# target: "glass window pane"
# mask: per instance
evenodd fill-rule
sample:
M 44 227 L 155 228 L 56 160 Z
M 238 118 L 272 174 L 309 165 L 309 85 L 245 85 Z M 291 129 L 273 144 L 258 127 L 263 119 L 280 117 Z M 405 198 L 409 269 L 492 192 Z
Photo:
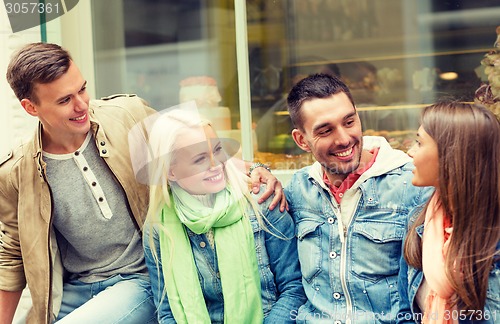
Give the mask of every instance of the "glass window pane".
M 298 149 L 290 135 L 292 127 L 286 108 L 286 97 L 293 84 L 310 73 L 323 72 L 338 74 L 351 88 L 366 134 L 385 136 L 393 146 L 405 150 L 413 139 L 419 123 L 419 115 L 422 107 L 446 96 L 473 102 L 475 90 L 487 79 L 481 61 L 493 46 L 500 9 L 488 0 L 455 0 L 451 1 L 431 0 L 414 1 L 392 0 L 377 1 L 367 0 L 246 0 L 249 76 L 255 159 L 270 164 L 273 169 L 295 169 L 313 163 L 312 157 Z M 193 76 L 206 76 L 216 81 L 221 101 L 212 105 L 209 118 L 217 120 L 219 130 L 226 131 L 226 135 L 240 140 L 239 121 L 240 115 L 236 50 L 234 1 L 182 0 L 92 0 L 97 96 L 123 92 L 137 93 L 159 110 L 179 103 L 180 81 Z
M 500 6 L 492 6 L 491 1 L 441 1 L 437 0 L 415 1 L 387 0 L 383 1 L 355 0 L 324 1 L 320 0 L 305 0 L 257 1 L 247 1 L 250 57 L 250 69 L 255 72 L 252 76 L 252 111 L 257 127 L 258 149 L 255 156 L 275 168 L 293 168 L 303 166 L 302 161 L 308 163 L 312 158 L 296 147 L 290 134 L 292 126 L 288 117 L 285 99 L 288 92 L 297 81 L 311 73 L 324 72 L 339 75 L 350 87 L 362 121 L 365 135 L 385 136 L 393 147 L 406 150 L 414 138 L 419 122 L 420 109 L 444 97 L 473 102 L 475 91 L 486 79 L 481 61 L 494 44 Z
M 114 93 L 134 93 L 146 99 L 152 107 L 158 110 L 174 106 L 183 101 L 196 100 L 200 113 L 214 124 L 220 137 L 228 137 L 241 142 L 240 113 L 236 58 L 235 17 L 233 1 L 175 0 L 117 0 L 99 1 L 93 0 L 92 5 L 92 14 L 94 30 L 95 66 L 97 96 L 104 96 Z

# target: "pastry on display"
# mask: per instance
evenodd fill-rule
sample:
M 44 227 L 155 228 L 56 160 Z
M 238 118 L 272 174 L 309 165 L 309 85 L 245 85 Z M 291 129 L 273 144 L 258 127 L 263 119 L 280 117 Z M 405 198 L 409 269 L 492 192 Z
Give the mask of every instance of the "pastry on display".
M 182 103 L 193 100 L 195 101 L 200 115 L 203 116 L 211 121 L 215 129 L 222 131 L 227 130 L 231 130 L 231 122 L 230 111 L 228 107 L 222 107 L 218 105 L 222 99 L 218 89 L 216 80 L 214 78 L 207 76 L 196 76 L 183 79 L 180 83 L 179 99 L 181 104 Z
M 295 155 L 275 153 L 261 152 L 254 152 L 254 160 L 268 165 L 271 169 L 276 170 L 296 170 L 301 168 L 312 164 L 315 160 L 312 154 L 304 152 L 304 154 Z
M 382 136 L 388 141 L 392 148 L 401 150 L 407 152 L 411 147 L 415 141 L 417 130 L 388 131 L 384 130 L 376 131 L 372 129 L 368 129 L 364 131 L 363 135 L 368 136 Z

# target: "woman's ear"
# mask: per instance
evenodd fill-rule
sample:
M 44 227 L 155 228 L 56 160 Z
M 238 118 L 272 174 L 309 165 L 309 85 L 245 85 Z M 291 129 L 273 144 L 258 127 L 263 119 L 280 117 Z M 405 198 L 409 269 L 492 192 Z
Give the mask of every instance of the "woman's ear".
M 305 141 L 305 136 L 301 131 L 297 129 L 293 129 L 292 132 L 292 136 L 297 146 L 306 152 L 311 152 L 311 150 L 306 140 Z
M 24 98 L 26 99 L 22 99 L 21 102 L 20 102 L 25 111 L 30 115 L 36 117 L 38 116 L 38 112 L 35 104 L 32 103 L 31 100 Z
M 168 172 L 167 177 L 169 181 L 173 181 L 173 182 L 177 181 L 177 177 L 176 177 L 174 172 L 173 171 L 171 167 Z

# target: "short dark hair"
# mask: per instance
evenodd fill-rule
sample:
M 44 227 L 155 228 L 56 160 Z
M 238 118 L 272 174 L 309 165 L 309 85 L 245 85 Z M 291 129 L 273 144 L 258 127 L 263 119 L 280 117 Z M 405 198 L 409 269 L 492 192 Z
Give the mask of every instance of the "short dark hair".
M 34 88 L 37 83 L 43 84 L 52 82 L 60 77 L 67 72 L 72 60 L 69 52 L 56 44 L 37 42 L 39 43 L 31 43 L 26 45 L 13 55 L 7 69 L 6 77 L 18 100 L 27 99 L 31 100 L 37 104 L 39 102 L 34 93 Z
M 347 85 L 339 78 L 333 75 L 325 74 L 314 74 L 307 77 L 298 82 L 291 90 L 287 98 L 288 109 L 290 117 L 294 126 L 300 130 L 304 130 L 303 128 L 304 122 L 301 113 L 301 109 L 304 102 L 313 99 L 317 99 L 330 97 L 332 95 L 342 92 L 346 94 L 353 105 L 355 107 L 354 101 Z

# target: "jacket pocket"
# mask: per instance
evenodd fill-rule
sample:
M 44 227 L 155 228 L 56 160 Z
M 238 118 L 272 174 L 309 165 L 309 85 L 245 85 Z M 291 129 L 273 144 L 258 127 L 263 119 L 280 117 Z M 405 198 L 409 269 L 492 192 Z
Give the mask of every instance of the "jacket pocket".
M 352 270 L 356 276 L 369 281 L 374 282 L 388 276 L 397 275 L 399 270 L 399 263 L 401 255 L 401 247 L 405 229 L 403 224 L 392 222 L 368 221 L 356 222 L 353 228 L 352 241 L 350 255 L 352 259 Z
M 298 252 L 302 275 L 305 280 L 309 283 L 321 272 L 321 266 L 322 252 L 321 248 L 322 238 L 320 226 L 325 223 L 319 220 L 302 219 L 297 224 Z
M 486 303 L 485 308 L 483 312 L 484 316 L 483 315 L 484 320 L 491 320 L 486 323 L 496 323 L 500 318 L 500 297 L 499 293 L 500 289 L 500 274 L 499 261 L 493 266 L 489 276 L 488 286 L 486 296 Z

